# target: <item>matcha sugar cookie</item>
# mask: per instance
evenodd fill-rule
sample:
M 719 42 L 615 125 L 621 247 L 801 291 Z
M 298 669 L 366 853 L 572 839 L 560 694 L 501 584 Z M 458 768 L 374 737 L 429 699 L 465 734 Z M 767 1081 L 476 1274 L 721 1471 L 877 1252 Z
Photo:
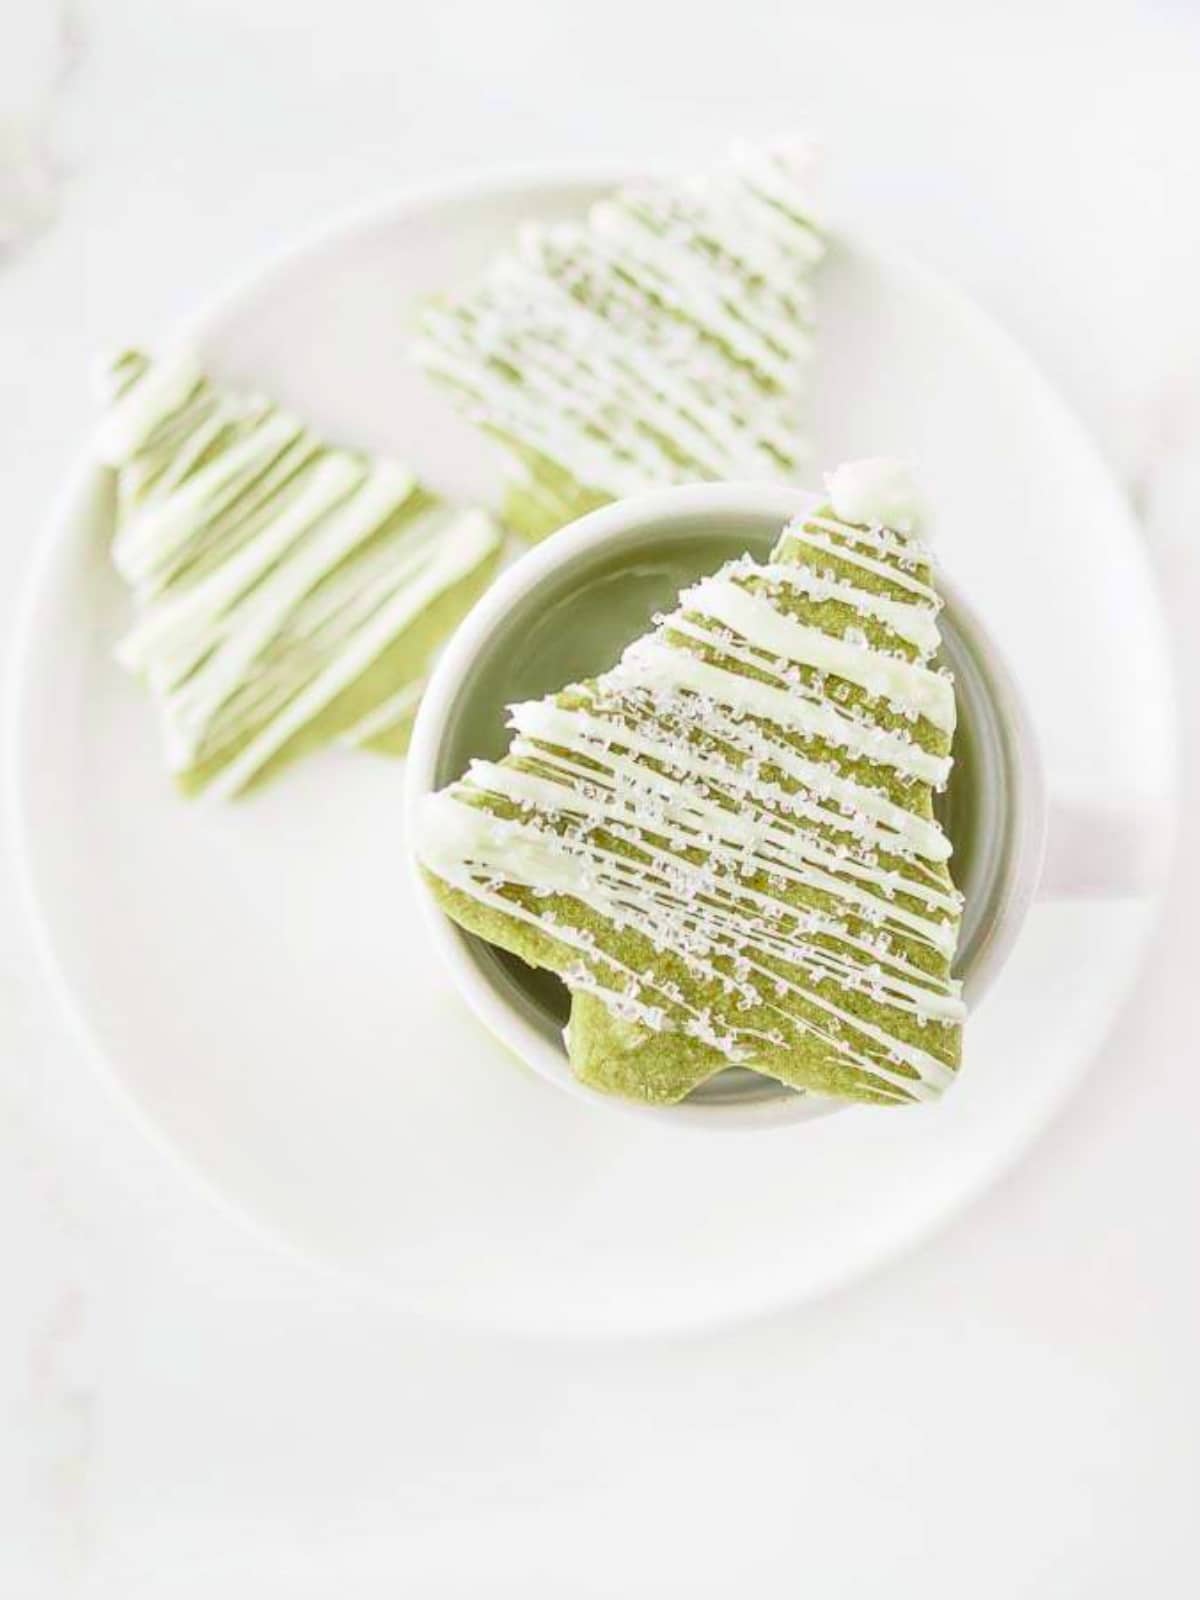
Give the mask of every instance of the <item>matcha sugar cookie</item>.
M 410 471 L 394 462 L 335 447 L 291 413 L 257 394 L 225 387 L 208 379 L 185 354 L 156 361 L 130 350 L 102 374 L 107 410 L 95 441 L 95 455 L 114 474 L 117 506 L 112 558 L 133 599 L 136 619 L 116 650 L 119 662 L 145 682 L 158 708 L 166 765 L 184 790 L 234 794 L 259 783 L 296 757 L 336 738 L 390 754 L 402 752 L 431 656 L 489 582 L 502 550 L 499 528 L 484 511 L 449 508 L 424 490 Z
M 936 1098 L 952 1083 L 960 1060 L 964 1007 L 951 971 L 962 906 L 949 872 L 950 843 L 935 816 L 932 798 L 948 779 L 955 719 L 954 683 L 937 663 L 939 603 L 905 475 L 894 463 L 873 460 L 838 469 L 823 508 L 785 528 L 767 562 L 741 558 L 694 585 L 603 675 L 509 710 L 513 739 L 502 761 L 476 761 L 459 781 L 427 799 L 418 819 L 417 853 L 439 904 L 458 925 L 563 978 L 572 998 L 565 1044 L 574 1073 L 591 1086 L 646 1103 L 671 1103 L 733 1063 L 817 1094 L 896 1105 Z
M 519 535 L 534 540 L 608 500 L 671 483 L 724 480 L 795 481 L 805 462 L 815 309 L 812 278 L 826 247 L 811 210 L 809 150 L 792 144 L 741 145 L 710 169 L 684 178 L 629 183 L 602 199 L 577 221 L 529 224 L 474 285 L 435 300 L 424 313 L 415 357 L 467 416 L 500 444 L 508 466 L 504 521 Z

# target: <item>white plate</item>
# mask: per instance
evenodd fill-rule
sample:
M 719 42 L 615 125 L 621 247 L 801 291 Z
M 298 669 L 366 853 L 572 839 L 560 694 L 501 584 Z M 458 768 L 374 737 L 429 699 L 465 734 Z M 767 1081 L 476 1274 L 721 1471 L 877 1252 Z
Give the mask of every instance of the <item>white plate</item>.
M 150 707 L 110 659 L 127 607 L 106 562 L 102 496 L 82 466 L 49 529 L 19 647 L 13 751 L 18 848 L 54 983 L 94 1049 L 159 1134 L 226 1199 L 272 1235 L 429 1313 L 496 1326 L 591 1333 L 674 1328 L 742 1316 L 817 1293 L 884 1259 L 948 1216 L 1013 1159 L 1077 1083 L 1131 982 L 1154 911 L 1153 897 L 1037 905 L 1006 968 L 969 1026 L 964 1078 L 941 1106 L 909 1112 L 854 1110 L 807 1125 L 721 1136 L 573 1102 L 509 1060 L 463 1009 L 430 952 L 404 873 L 400 769 L 340 750 L 311 761 L 251 802 L 231 807 L 183 803 L 162 776 Z M 1175 751 L 1171 694 L 1159 613 L 1128 509 L 1071 416 L 1006 336 L 933 276 L 841 239 L 823 273 L 817 460 L 886 452 L 916 459 L 936 507 L 944 561 L 1007 654 L 1038 725 L 1051 794 L 1080 791 L 1169 805 Z M 602 185 L 579 174 L 426 191 L 334 229 L 223 299 L 189 330 L 214 370 L 270 389 L 349 441 L 392 449 L 460 496 L 489 492 L 496 478 L 486 449 L 405 363 L 406 324 L 417 296 L 466 278 L 524 217 L 575 213 Z

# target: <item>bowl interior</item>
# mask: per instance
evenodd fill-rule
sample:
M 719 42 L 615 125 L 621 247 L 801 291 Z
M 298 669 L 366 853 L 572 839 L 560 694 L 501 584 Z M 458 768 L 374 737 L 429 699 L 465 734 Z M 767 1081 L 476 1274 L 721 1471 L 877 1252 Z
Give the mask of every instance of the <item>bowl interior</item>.
M 618 534 L 563 561 L 506 609 L 483 640 L 447 711 L 433 777 L 438 788 L 459 777 L 473 758 L 498 759 L 508 746 L 507 705 L 540 697 L 578 679 L 593 676 L 615 663 L 625 646 L 648 629 L 656 612 L 672 610 L 679 590 L 744 552 L 765 559 L 778 536 L 780 520 L 749 511 L 740 515 L 721 510 L 708 515 L 688 512 Z M 1022 794 L 1018 762 L 1017 714 L 1006 682 L 975 621 L 944 583 L 943 658 L 955 674 L 958 711 L 952 778 L 937 807 L 954 847 L 952 871 L 967 900 L 956 968 L 970 998 L 976 998 L 987 976 L 1009 894 Z M 562 980 L 472 936 L 459 933 L 470 959 L 501 1001 L 556 1050 L 563 1052 L 561 1031 L 569 1016 L 570 996 Z M 744 1069 L 730 1067 L 688 1097 L 697 1104 L 742 1104 L 793 1095 L 793 1090 Z

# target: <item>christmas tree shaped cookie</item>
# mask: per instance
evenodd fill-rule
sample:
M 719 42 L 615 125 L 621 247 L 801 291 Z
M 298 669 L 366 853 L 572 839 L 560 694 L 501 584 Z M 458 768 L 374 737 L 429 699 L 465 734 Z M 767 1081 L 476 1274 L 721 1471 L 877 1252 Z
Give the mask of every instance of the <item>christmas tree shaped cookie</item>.
M 830 479 L 830 504 L 786 528 L 766 564 L 743 558 L 698 583 L 607 673 L 510 711 L 514 737 L 503 761 L 475 762 L 460 781 L 428 798 L 418 818 L 417 854 L 441 907 L 460 926 L 564 978 L 573 999 L 566 1044 L 574 1072 L 590 1085 L 643 1102 L 670 1103 L 732 1063 L 816 1093 L 897 1105 L 936 1097 L 952 1082 L 959 1063 L 963 1006 L 951 971 L 962 905 L 947 868 L 951 846 L 933 813 L 933 793 L 947 781 L 956 709 L 952 680 L 936 663 L 939 604 L 925 550 L 913 535 L 912 493 L 896 464 L 874 461 L 841 468 Z
M 416 354 L 426 370 L 447 387 L 465 413 L 504 445 L 512 468 L 504 517 L 517 533 L 534 539 L 607 500 L 665 484 L 700 480 L 795 479 L 802 460 L 813 320 L 811 274 L 824 249 L 808 211 L 806 151 L 782 147 L 736 150 L 722 166 L 692 179 L 629 185 L 593 206 L 582 222 L 530 226 L 473 290 L 428 308 Z
M 116 473 L 117 524 L 111 555 L 135 602 L 136 620 L 116 652 L 122 664 L 145 680 L 158 706 L 168 767 L 184 789 L 231 794 L 253 785 L 296 756 L 338 737 L 388 752 L 402 750 L 430 656 L 487 583 L 500 555 L 500 533 L 486 514 L 441 506 L 402 466 L 329 446 L 296 417 L 258 396 L 218 387 L 182 355 L 158 362 L 129 351 L 104 374 L 109 408 L 96 441 L 97 456 Z

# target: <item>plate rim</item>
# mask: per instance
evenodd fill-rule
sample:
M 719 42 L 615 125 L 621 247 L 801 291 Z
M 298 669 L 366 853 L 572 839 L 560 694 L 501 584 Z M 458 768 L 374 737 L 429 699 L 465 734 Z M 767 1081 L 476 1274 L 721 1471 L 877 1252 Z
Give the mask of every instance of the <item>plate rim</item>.
M 878 1229 L 871 1243 L 814 1275 L 799 1289 L 786 1279 L 768 1291 L 752 1277 L 740 1297 L 614 1320 L 598 1327 L 595 1320 L 527 1318 L 510 1306 L 503 1315 L 432 1304 L 370 1268 L 304 1243 L 282 1223 L 259 1212 L 222 1185 L 217 1175 L 161 1122 L 94 1031 L 86 1003 L 72 985 L 39 883 L 29 789 L 29 742 L 37 620 L 71 551 L 72 531 L 95 484 L 96 465 L 86 441 L 76 453 L 38 531 L 20 582 L 8 650 L 3 754 L 4 826 L 19 901 L 43 979 L 85 1061 L 166 1160 L 225 1215 L 270 1248 L 361 1293 L 391 1303 L 432 1324 L 483 1328 L 535 1338 L 595 1339 L 674 1336 L 747 1323 L 813 1302 L 912 1252 L 972 1205 L 1040 1139 L 1081 1085 L 1116 1013 L 1127 1004 L 1143 973 L 1170 873 L 1164 869 L 1147 900 L 1147 914 L 1101 1031 L 1059 1078 L 1038 1119 L 980 1161 L 948 1207 L 943 1195 L 932 1198 L 926 1212 Z M 337 247 L 431 209 L 525 193 L 533 203 L 544 189 L 611 185 L 629 179 L 632 163 L 604 160 L 508 162 L 415 181 L 338 211 L 225 278 L 216 290 L 167 329 L 161 347 L 201 338 L 241 301 Z M 966 289 L 905 250 L 883 245 L 823 207 L 824 227 L 887 269 L 914 280 L 951 308 L 972 334 L 1014 366 L 1040 393 L 1070 432 L 1092 471 L 1106 482 L 1128 537 L 1126 555 L 1137 564 L 1152 610 L 1166 728 L 1161 801 L 1167 842 L 1162 861 L 1173 858 L 1180 830 L 1180 725 L 1177 677 L 1161 588 L 1132 506 L 1084 420 L 1014 335 Z M 648 163 L 637 170 L 649 174 L 665 169 Z

